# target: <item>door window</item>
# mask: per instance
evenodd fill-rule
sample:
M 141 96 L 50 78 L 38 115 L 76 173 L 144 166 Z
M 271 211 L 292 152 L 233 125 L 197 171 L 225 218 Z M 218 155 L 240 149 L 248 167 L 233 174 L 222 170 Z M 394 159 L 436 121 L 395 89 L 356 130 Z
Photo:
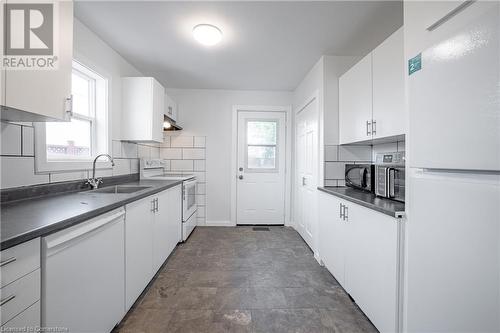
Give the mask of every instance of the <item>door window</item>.
M 246 123 L 246 172 L 277 172 L 278 166 L 278 162 L 277 158 L 278 154 L 278 125 L 277 121 L 271 120 L 248 120 Z

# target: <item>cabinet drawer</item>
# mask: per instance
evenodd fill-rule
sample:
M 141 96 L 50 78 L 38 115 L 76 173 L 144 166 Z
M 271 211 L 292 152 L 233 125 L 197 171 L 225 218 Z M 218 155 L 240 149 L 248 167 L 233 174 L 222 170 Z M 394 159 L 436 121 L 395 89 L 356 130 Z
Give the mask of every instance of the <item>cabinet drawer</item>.
M 40 267 L 40 238 L 37 238 L 5 250 L 0 253 L 0 258 L 1 264 L 0 268 L 1 276 L 1 286 L 2 288 L 8 284 L 29 273 Z
M 37 270 L 0 289 L 0 298 L 4 304 L 0 306 L 1 314 L 2 312 L 1 321 L 2 325 L 20 313 L 40 299 L 40 269 Z
M 36 328 L 40 326 L 40 301 L 37 302 L 13 318 L 2 326 L 1 325 L 0 331 L 7 332 L 11 331 L 15 332 L 14 328 L 15 329 L 19 330 L 19 328 L 25 328 L 23 327 L 32 328 Z

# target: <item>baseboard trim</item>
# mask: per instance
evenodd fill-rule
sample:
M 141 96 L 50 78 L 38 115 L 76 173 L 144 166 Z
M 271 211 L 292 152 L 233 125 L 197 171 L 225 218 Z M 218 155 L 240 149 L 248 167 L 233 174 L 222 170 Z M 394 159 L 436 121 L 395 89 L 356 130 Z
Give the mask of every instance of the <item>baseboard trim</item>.
M 206 220 L 204 225 L 207 226 L 223 226 L 232 227 L 236 226 L 235 224 L 228 220 L 226 221 L 210 221 Z

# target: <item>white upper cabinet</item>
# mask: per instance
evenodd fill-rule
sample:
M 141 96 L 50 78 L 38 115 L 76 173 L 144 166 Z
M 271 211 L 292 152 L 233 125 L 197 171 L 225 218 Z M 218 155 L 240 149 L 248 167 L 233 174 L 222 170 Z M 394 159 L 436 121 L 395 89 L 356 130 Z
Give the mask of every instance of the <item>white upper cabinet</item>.
M 123 118 L 122 139 L 132 141 L 159 142 L 163 142 L 163 128 L 165 97 L 165 91 L 162 85 L 152 77 L 126 77 L 122 79 L 122 102 Z
M 1 99 L 2 111 L 1 116 L 3 120 L 16 121 L 50 121 L 67 119 L 67 111 L 71 111 L 71 81 L 73 50 L 73 1 L 58 1 L 55 13 L 58 19 L 58 25 L 54 42 L 54 50 L 58 50 L 57 55 L 57 69 L 32 70 L 28 69 L 22 70 L 6 70 L 2 72 L 2 81 L 0 85 L 4 90 Z
M 403 28 L 401 28 L 339 78 L 339 122 L 340 144 L 347 144 L 402 135 L 406 133 L 405 106 L 405 79 Z
M 339 122 L 340 144 L 369 140 L 371 139 L 372 101 L 372 56 L 369 54 L 356 64 L 352 68 L 339 78 Z
M 372 52 L 373 78 L 373 108 L 372 133 L 374 139 L 406 134 L 405 133 L 405 94 L 404 59 L 403 28 L 400 28 Z
M 165 96 L 165 109 L 164 114 L 168 117 L 174 121 L 177 121 L 178 111 L 177 104 L 167 93 Z

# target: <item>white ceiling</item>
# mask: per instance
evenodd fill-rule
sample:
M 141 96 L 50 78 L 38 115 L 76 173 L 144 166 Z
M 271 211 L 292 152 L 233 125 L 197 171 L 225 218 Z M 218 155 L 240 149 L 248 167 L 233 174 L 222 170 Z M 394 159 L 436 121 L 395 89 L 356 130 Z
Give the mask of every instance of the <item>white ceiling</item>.
M 403 7 L 401 1 L 289 2 L 177 2 L 113 1 L 109 2 L 95 1 L 77 1 L 74 15 L 146 75 L 155 77 L 166 87 L 179 88 L 270 90 L 293 90 L 321 55 L 365 55 L 394 31 L 403 24 Z M 192 36 L 192 27 L 200 23 L 216 24 L 223 32 L 223 41 L 214 47 L 205 47 L 195 42 Z

